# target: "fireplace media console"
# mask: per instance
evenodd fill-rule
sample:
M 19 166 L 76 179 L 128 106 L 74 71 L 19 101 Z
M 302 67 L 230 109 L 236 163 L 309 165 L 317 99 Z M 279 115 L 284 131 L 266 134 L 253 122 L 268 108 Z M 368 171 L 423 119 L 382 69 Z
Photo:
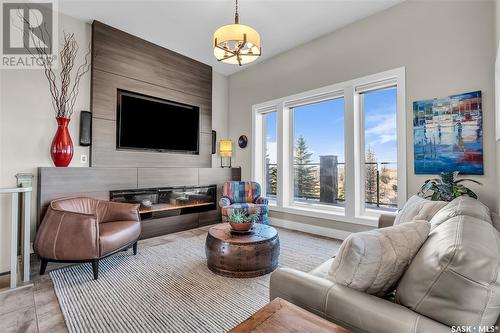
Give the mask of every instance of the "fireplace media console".
M 142 228 L 141 239 L 149 238 L 201 227 L 221 222 L 221 212 L 217 204 L 223 192 L 223 184 L 228 181 L 239 181 L 241 177 L 241 168 L 151 167 L 134 168 L 130 167 L 112 167 L 106 168 L 92 167 L 88 168 L 74 167 L 67 168 L 41 167 L 38 170 L 37 215 L 40 223 L 50 202 L 55 199 L 66 197 L 78 197 L 85 196 L 97 199 L 139 203 L 143 202 L 149 207 L 141 206 L 141 220 Z

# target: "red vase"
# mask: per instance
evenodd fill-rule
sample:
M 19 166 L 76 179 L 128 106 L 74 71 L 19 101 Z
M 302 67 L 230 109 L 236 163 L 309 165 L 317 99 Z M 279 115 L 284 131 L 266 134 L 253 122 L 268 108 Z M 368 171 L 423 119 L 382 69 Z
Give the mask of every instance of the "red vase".
M 51 147 L 51 156 L 54 163 L 56 167 L 67 167 L 70 163 L 72 159 L 74 151 L 73 145 L 69 131 L 68 126 L 70 119 L 62 117 L 57 117 L 58 128 L 52 142 Z

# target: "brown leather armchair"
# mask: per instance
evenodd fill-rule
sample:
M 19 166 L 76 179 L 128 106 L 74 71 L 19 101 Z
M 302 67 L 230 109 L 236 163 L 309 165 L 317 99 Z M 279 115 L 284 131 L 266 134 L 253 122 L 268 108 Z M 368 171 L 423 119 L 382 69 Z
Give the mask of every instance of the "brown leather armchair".
M 111 202 L 83 197 L 76 198 L 65 198 L 52 201 L 49 206 L 43 220 L 40 225 L 34 243 L 34 249 L 41 260 L 40 274 L 44 275 L 48 262 L 60 262 L 75 263 L 92 262 L 94 279 L 98 279 L 98 268 L 99 260 L 120 251 L 133 247 L 133 254 L 137 254 L 137 242 L 141 232 L 141 225 L 138 209 L 140 205 Z

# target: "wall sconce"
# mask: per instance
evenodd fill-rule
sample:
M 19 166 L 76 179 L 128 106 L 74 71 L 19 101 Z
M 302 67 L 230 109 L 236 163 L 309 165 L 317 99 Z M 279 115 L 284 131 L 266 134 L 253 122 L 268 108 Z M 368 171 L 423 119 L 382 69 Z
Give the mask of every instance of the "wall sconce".
M 232 141 L 228 140 L 221 140 L 219 143 L 219 153 L 221 157 L 221 166 L 222 168 L 227 167 L 231 167 L 232 147 Z M 229 165 L 223 165 L 223 158 L 229 158 Z

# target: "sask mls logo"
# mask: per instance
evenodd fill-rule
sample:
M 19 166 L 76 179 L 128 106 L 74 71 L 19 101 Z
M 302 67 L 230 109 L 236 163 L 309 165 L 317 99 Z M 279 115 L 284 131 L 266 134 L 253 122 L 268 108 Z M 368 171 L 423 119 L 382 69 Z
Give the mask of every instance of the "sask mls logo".
M 41 68 L 44 62 L 58 64 L 53 61 L 55 58 L 55 49 L 57 38 L 57 27 L 56 23 L 58 14 L 54 14 L 55 6 L 55 2 L 48 0 L 41 2 L 24 2 L 3 0 L 1 3 L 2 31 L 1 35 L 2 39 L 2 51 L 1 68 Z

